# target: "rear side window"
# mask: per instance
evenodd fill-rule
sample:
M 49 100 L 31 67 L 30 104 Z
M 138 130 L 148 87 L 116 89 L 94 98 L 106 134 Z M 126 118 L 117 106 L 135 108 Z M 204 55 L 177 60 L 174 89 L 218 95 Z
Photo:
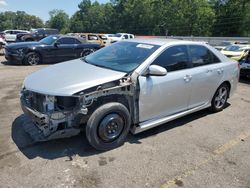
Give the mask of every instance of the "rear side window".
M 76 42 L 77 41 L 73 38 L 62 38 L 61 40 L 60 38 L 58 42 L 60 42 L 60 44 L 75 44 Z
M 187 46 L 181 45 L 177 46 L 171 47 L 165 50 L 153 63 L 154 65 L 158 65 L 163 67 L 167 69 L 168 72 L 180 70 L 184 69 L 189 67 L 189 60 Z
M 190 45 L 189 48 L 190 56 L 193 67 L 196 67 L 206 65 L 217 63 L 221 62 L 220 61 L 219 58 L 215 55 L 207 48 L 203 46 L 197 45 Z

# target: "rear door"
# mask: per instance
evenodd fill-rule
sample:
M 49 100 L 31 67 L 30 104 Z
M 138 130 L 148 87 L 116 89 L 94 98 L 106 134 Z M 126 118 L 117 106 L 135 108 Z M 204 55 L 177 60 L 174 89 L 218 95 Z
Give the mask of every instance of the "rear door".
M 202 45 L 190 45 L 188 46 L 192 64 L 191 82 L 190 86 L 191 88 L 191 92 L 189 104 L 189 108 L 192 108 L 200 106 L 205 104 L 209 102 L 214 94 L 223 76 L 224 72 L 222 63 L 217 56 L 206 47 Z
M 164 76 L 139 76 L 140 91 L 139 102 L 139 121 L 141 122 L 153 119 L 162 117 L 172 115 L 179 112 L 184 111 L 188 108 L 188 102 L 190 95 L 190 79 L 186 76 L 190 74 L 189 56 L 188 55 L 187 46 L 183 45 L 168 47 L 152 64 L 161 66 L 167 69 L 168 73 Z

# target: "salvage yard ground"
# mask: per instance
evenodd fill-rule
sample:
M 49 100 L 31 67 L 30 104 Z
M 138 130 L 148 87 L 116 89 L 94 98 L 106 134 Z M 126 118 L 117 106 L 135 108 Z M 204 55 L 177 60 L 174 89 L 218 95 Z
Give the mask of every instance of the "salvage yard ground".
M 30 66 L 14 66 L 3 63 L 5 59 L 0 55 L 0 110 L 0 187 L 84 187 L 89 188 L 96 187 L 107 188 L 160 187 L 204 187 L 214 187 L 233 188 L 237 187 L 250 188 L 250 80 L 241 80 L 236 93 L 229 101 L 228 107 L 220 113 L 212 114 L 205 110 L 185 117 L 137 135 L 129 135 L 124 146 L 107 152 L 98 152 L 91 148 L 83 133 L 73 138 L 57 140 L 41 143 L 34 143 L 23 130 L 22 126 L 26 119 L 20 108 L 18 95 L 24 78 L 29 74 L 48 65 Z

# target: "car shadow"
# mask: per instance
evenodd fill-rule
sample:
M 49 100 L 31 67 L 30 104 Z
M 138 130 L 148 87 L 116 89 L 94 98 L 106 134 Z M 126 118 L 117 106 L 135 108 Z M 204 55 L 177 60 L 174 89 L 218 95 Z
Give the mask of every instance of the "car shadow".
M 7 66 L 18 66 L 22 64 L 19 64 L 7 61 L 2 61 L 1 64 Z
M 241 77 L 239 81 L 240 83 L 249 84 L 250 84 L 250 77 Z
M 105 152 L 98 151 L 93 148 L 88 142 L 84 132 L 81 132 L 79 135 L 69 138 L 48 141 L 46 142 L 34 142 L 28 134 L 24 131 L 23 124 L 29 120 L 26 115 L 22 114 L 13 121 L 12 126 L 12 138 L 14 142 L 17 146 L 20 151 L 29 159 L 33 159 L 39 157 L 46 159 L 51 160 L 64 157 L 67 157 L 67 160 L 72 160 L 73 155 L 78 155 L 84 157 L 99 154 Z M 174 128 L 186 125 L 188 123 L 199 119 L 212 114 L 212 113 L 207 110 L 203 110 L 198 112 L 197 112 L 178 119 L 162 125 L 136 135 L 129 134 L 126 141 L 131 144 L 141 144 L 141 140 L 148 137 L 155 136 L 160 133 L 167 131 Z M 226 107 L 226 108 L 230 106 L 229 102 Z

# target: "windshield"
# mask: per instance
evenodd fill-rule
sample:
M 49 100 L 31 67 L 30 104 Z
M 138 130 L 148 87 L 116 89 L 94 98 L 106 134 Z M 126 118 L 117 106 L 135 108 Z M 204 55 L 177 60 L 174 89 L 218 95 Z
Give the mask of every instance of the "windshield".
M 223 50 L 228 51 L 232 51 L 239 52 L 243 50 L 241 48 L 243 47 L 236 45 L 232 45 L 227 47 Z
M 133 71 L 134 70 L 142 63 L 154 52 L 160 47 L 156 45 L 132 42 L 118 42 L 99 50 L 89 55 L 83 59 L 86 63 L 92 64 L 101 67 L 114 70 L 128 73 Z
M 60 36 L 49 36 L 39 41 L 40 43 L 48 45 L 52 45 L 59 37 Z

